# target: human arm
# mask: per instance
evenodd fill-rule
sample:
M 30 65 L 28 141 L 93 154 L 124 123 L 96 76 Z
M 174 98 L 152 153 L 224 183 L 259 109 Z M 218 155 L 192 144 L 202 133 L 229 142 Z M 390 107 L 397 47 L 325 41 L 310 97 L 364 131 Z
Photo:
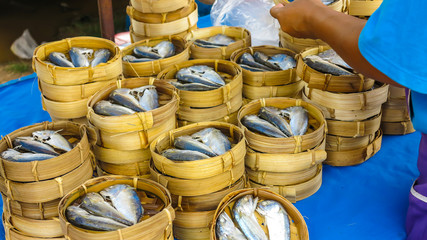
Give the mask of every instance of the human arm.
M 212 5 L 215 1 L 216 0 L 198 0 L 201 2 L 208 5 Z

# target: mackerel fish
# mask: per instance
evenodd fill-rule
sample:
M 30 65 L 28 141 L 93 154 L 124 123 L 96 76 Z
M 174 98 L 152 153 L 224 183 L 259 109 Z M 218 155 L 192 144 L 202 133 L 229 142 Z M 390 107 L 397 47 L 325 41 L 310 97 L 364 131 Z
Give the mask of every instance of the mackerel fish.
M 299 106 L 293 106 L 295 107 L 291 107 L 281 110 L 282 114 L 289 117 L 290 119 L 290 124 L 292 132 L 294 136 L 303 135 L 305 134 L 308 128 L 308 114 L 306 110 L 303 107 Z
M 234 225 L 233 221 L 230 217 L 226 212 L 222 212 L 219 216 L 216 223 L 216 234 L 218 239 L 221 240 L 245 240 L 247 239 L 239 229 Z
M 114 104 L 110 102 L 105 100 L 101 100 L 94 105 L 94 109 L 95 113 L 106 116 L 113 116 L 130 115 L 134 113 L 136 112 L 134 111 L 129 108 L 116 104 Z
M 197 151 L 207 155 L 210 157 L 214 157 L 218 155 L 210 148 L 210 147 L 203 143 L 189 136 L 185 135 L 184 136 L 180 136 L 175 139 L 174 142 L 174 146 L 177 148 L 184 150 L 188 150 Z
M 200 141 L 204 144 L 208 146 L 217 155 L 221 155 L 230 150 L 231 148 L 231 143 L 228 138 L 228 137 L 224 135 L 221 131 L 215 128 L 206 128 L 193 134 L 192 135 L 191 137 Z
M 257 204 L 256 211 L 262 216 L 263 216 L 268 229 L 269 239 L 280 240 L 290 240 L 291 238 L 290 222 L 286 211 L 282 205 L 276 201 L 272 200 L 265 200 Z
M 237 200 L 232 209 L 233 216 L 239 227 L 242 231 L 248 240 L 268 240 L 267 236 L 259 224 L 254 213 L 257 206 L 258 198 L 254 199 L 252 195 L 245 195 L 245 196 Z
M 38 141 L 37 141 L 32 137 L 18 137 L 14 139 L 13 143 L 15 147 L 19 147 L 19 148 L 29 152 L 38 153 L 48 154 L 56 156 L 60 155 L 49 145 Z
M 71 150 L 73 147 L 70 142 L 66 139 L 60 134 L 58 132 L 62 131 L 61 130 L 57 131 L 49 130 L 42 130 L 40 131 L 36 131 L 32 133 L 33 138 L 36 140 L 49 145 L 56 149 L 59 149 L 67 152 Z
M 196 151 L 189 150 L 171 149 L 167 149 L 162 152 L 161 155 L 171 160 L 176 161 L 191 161 L 205 159 L 209 158 L 209 156 L 200 152 Z
M 74 206 L 69 206 L 66 210 L 66 216 L 69 222 L 75 225 L 86 229 L 98 231 L 114 231 L 128 226 L 108 218 L 92 215 L 88 212 L 80 207 Z
M 56 157 L 55 155 L 46 154 L 38 153 L 22 153 L 14 149 L 6 149 L 8 150 L 1 152 L 0 157 L 8 161 L 21 162 L 42 161 Z
M 267 121 L 262 119 L 255 115 L 247 115 L 242 118 L 242 124 L 252 131 L 253 131 L 266 135 L 270 137 L 282 138 L 286 138 L 287 136 L 280 130 L 274 126 L 274 125 Z

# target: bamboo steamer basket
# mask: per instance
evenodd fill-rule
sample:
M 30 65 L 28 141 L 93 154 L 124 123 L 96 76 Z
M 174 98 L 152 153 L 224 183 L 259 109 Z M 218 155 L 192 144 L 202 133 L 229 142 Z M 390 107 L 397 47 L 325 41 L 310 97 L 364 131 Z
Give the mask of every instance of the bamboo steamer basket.
M 250 180 L 249 181 L 249 185 L 254 188 L 265 188 L 274 192 L 281 195 L 293 203 L 309 197 L 318 191 L 321 186 L 322 182 L 322 165 L 319 163 L 316 175 L 311 179 L 305 182 L 297 184 L 291 185 L 265 185 L 259 184 Z
M 26 235 L 42 238 L 50 238 L 63 237 L 62 230 L 58 218 L 54 218 L 45 220 L 38 220 L 12 215 L 7 212 L 3 213 L 6 219 L 7 218 L 9 223 L 20 232 Z
M 371 16 L 375 11 L 382 3 L 382 0 L 346 0 L 347 2 L 347 10 L 349 15 L 356 16 Z
M 212 121 L 217 122 L 223 122 L 232 124 L 237 126 L 238 124 L 237 118 L 238 110 L 230 114 L 225 116 L 226 117 L 220 117 L 222 118 L 212 120 Z M 187 121 L 185 120 L 177 119 L 178 123 L 178 126 L 181 127 L 196 123 L 196 122 Z
M 371 135 L 375 133 L 380 127 L 382 119 L 382 114 L 377 115 L 368 119 L 360 121 L 347 121 L 331 120 L 327 120 L 328 134 L 333 135 L 347 137 L 357 137 Z
M 177 20 L 169 22 L 161 23 L 147 23 L 143 22 L 130 18 L 131 24 L 134 32 L 138 33 L 139 35 L 143 35 L 147 37 L 154 37 L 161 36 L 172 35 L 186 31 L 197 24 L 198 18 L 198 12 L 197 5 L 193 0 L 192 4 L 196 5 L 195 9 L 189 14 Z
M 340 136 L 328 135 L 326 137 L 326 150 L 327 152 L 332 151 L 346 151 L 358 149 L 368 145 L 374 140 L 376 135 L 374 134 L 364 136 L 354 137 L 344 137 Z
M 178 119 L 186 121 L 194 122 L 213 121 L 220 117 L 223 119 L 232 114 L 237 112 L 241 108 L 242 104 L 242 95 L 240 94 L 234 97 L 228 102 L 214 107 L 206 108 L 195 108 L 187 106 L 181 105 L 178 111 L 177 110 L 177 115 Z
M 188 33 L 185 38 L 189 42 L 193 42 L 197 39 L 202 39 L 217 35 L 218 34 L 222 34 L 237 40 L 227 46 L 215 48 L 206 48 L 200 47 L 192 43 L 190 49 L 191 54 L 191 58 L 196 59 L 230 59 L 230 57 L 234 51 L 251 46 L 251 36 L 250 32 L 246 29 L 241 27 L 221 26 L 214 26 L 216 27 L 200 28 L 202 29 L 193 30 Z
M 133 63 L 123 61 L 123 72 L 125 76 L 151 76 L 156 75 L 166 68 L 178 63 L 186 61 L 189 59 L 189 48 L 185 40 L 178 36 L 167 36 L 163 37 L 152 38 L 140 41 L 132 44 L 126 47 L 122 51 L 122 57 L 131 54 L 134 48 L 140 46 L 148 46 L 152 47 L 163 41 L 168 41 L 172 42 L 175 48 L 176 55 L 166 58 L 155 60 L 149 62 Z
M 57 209 L 60 199 L 56 199 L 48 202 L 40 203 L 28 203 L 12 200 L 6 196 L 7 195 L 2 194 L 3 204 L 3 211 L 6 212 L 13 214 L 11 215 L 19 216 L 31 219 L 36 219 L 41 220 L 53 218 L 58 216 L 58 209 Z
M 214 122 L 201 122 L 172 130 L 163 134 L 150 144 L 150 149 L 154 165 L 163 175 L 184 179 L 203 179 L 213 177 L 221 174 L 230 170 L 238 165 L 243 165 L 246 151 L 245 139 L 242 131 L 236 126 L 228 123 Z M 214 128 L 219 130 L 230 140 L 232 147 L 229 151 L 219 156 L 193 161 L 172 161 L 161 155 L 161 152 L 172 147 L 175 139 L 180 136 L 193 134 L 206 128 Z
M 210 229 L 208 228 L 183 228 L 175 226 L 174 227 L 174 237 L 175 235 L 176 239 L 191 240 L 208 240 L 210 235 Z
M 299 81 L 296 75 L 296 69 L 294 68 L 286 70 L 278 71 L 254 72 L 247 70 L 242 68 L 244 86 L 262 87 L 263 86 L 278 86 L 285 85 Z M 264 46 L 258 46 L 245 48 L 235 51 L 231 56 L 230 60 L 233 62 L 238 63 L 241 57 L 244 53 L 249 53 L 252 55 L 257 51 L 265 54 L 268 56 L 272 56 L 276 54 L 286 54 L 292 57 L 295 57 L 296 53 L 289 49 L 276 47 L 274 46 L 262 45 Z
M 33 59 L 33 69 L 37 74 L 38 78 L 47 83 L 58 85 L 75 85 L 98 81 L 104 81 L 109 80 L 118 76 L 122 73 L 122 61 L 119 47 L 113 42 L 102 38 L 90 37 L 74 37 L 48 43 L 41 45 L 35 49 Z M 90 48 L 95 50 L 103 48 L 110 50 L 111 56 L 107 63 L 102 63 L 95 67 L 87 67 L 71 68 L 48 65 L 43 61 L 48 59 L 49 54 L 52 52 L 68 52 L 72 47 L 83 47 Z
M 147 23 L 165 23 L 174 21 L 189 15 L 189 14 L 195 10 L 196 6 L 196 5 L 192 2 L 187 5 L 186 5 L 179 9 L 172 11 L 168 12 L 152 13 L 144 13 L 139 11 L 132 6 L 131 5 L 127 6 L 126 11 L 127 15 L 131 18 L 135 19 L 137 21 Z
M 246 168 L 246 172 L 249 179 L 254 182 L 264 185 L 289 185 L 301 183 L 309 180 L 313 178 L 317 173 L 317 167 L 316 165 L 297 172 L 285 172 L 281 173 L 277 172 L 255 171 L 251 170 L 250 168 Z
M 246 98 L 253 100 L 262 98 L 281 97 L 289 97 L 293 98 L 297 97 L 299 93 L 300 93 L 304 86 L 304 82 L 302 81 L 298 81 L 296 82 L 279 86 L 265 86 L 257 87 L 245 84 L 243 84 L 243 96 Z
M 134 31 L 132 26 L 129 27 L 131 42 L 133 43 L 148 39 L 152 38 L 152 36 L 146 36 Z M 195 25 L 189 29 L 179 33 L 173 34 L 174 36 L 178 36 L 183 38 L 192 30 L 193 30 L 197 29 L 197 25 Z
M 40 92 L 42 93 L 44 97 L 53 101 L 60 102 L 72 102 L 89 98 L 94 94 L 100 89 L 116 81 L 115 77 L 114 79 L 103 81 L 93 82 L 84 84 L 76 85 L 63 86 L 59 85 L 50 84 L 40 80 L 38 80 Z
M 392 99 L 406 99 L 406 97 L 405 88 L 395 86 L 391 85 L 389 87 L 389 100 Z
M 85 117 L 70 119 L 66 119 L 56 118 L 52 115 L 50 115 L 52 122 L 65 121 L 79 124 L 88 126 L 89 124 L 87 119 L 85 115 Z
M 328 5 L 326 5 L 330 8 L 339 12 L 343 12 L 345 11 L 345 7 L 346 1 L 344 0 L 337 0 L 332 3 Z M 278 2 L 283 4 L 284 5 L 290 2 L 287 0 L 275 0 L 275 2 Z
M 378 152 L 381 148 L 382 134 L 381 129 L 376 133 L 375 138 L 372 142 L 367 145 L 357 149 L 345 151 L 328 151 L 328 155 L 325 164 L 336 166 L 350 166 L 360 164 L 364 162 L 370 158 Z
M 362 121 L 371 118 L 380 114 L 381 112 L 381 105 L 378 105 L 378 106 L 371 109 L 357 110 L 344 110 L 336 109 L 325 107 L 313 101 L 308 98 L 303 89 L 302 94 L 302 99 L 307 102 L 314 105 L 315 106 L 321 110 L 325 116 L 326 119 L 328 120 L 351 121 Z
M 5 180 L 9 180 L 19 182 L 29 182 L 40 181 L 58 177 L 71 171 L 83 163 L 86 159 L 90 158 L 92 154 L 90 150 L 90 142 L 91 140 L 88 135 L 88 130 L 85 126 L 69 122 L 58 122 L 54 123 L 48 122 L 44 122 L 21 128 L 3 137 L 0 141 L 0 152 L 4 151 L 8 148 L 13 148 L 12 142 L 16 137 L 30 136 L 34 131 L 47 130 L 62 130 L 61 135 L 77 142 L 76 146 L 70 151 L 53 158 L 41 161 L 19 162 L 10 161 L 0 158 L 0 176 Z
M 25 183 L 7 180 L 0 176 L 0 191 L 12 200 L 30 203 L 38 203 L 51 201 L 62 197 L 69 191 L 92 177 L 94 167 L 92 156 L 90 156 L 79 166 L 70 172 L 52 179 L 34 182 Z
M 323 113 L 313 105 L 299 99 L 283 98 L 264 98 L 259 100 L 255 100 L 243 107 L 238 114 L 239 125 L 243 130 L 249 147 L 257 151 L 267 153 L 299 153 L 318 146 L 323 140 L 327 131 L 326 126 L 326 122 Z M 260 108 L 267 106 L 281 108 L 285 108 L 293 106 L 302 106 L 308 111 L 309 119 L 309 129 L 305 135 L 286 138 L 275 138 L 262 135 L 251 131 L 241 123 L 241 119 L 245 116 L 251 114 L 258 114 Z
M 219 191 L 213 193 L 197 196 L 190 196 L 192 197 L 172 195 L 173 206 L 177 209 L 181 211 L 195 212 L 200 211 L 208 211 L 216 209 L 218 205 L 222 198 L 231 192 L 245 188 L 245 184 L 246 180 L 244 175 L 237 181 L 233 184 Z
M 242 85 L 242 69 L 235 63 L 225 60 L 203 59 L 199 59 L 195 60 L 192 60 L 175 65 L 164 70 L 157 76 L 160 79 L 175 79 L 176 74 L 180 69 L 197 65 L 206 65 L 212 67 L 217 72 L 223 73 L 231 75 L 232 79 L 228 79 L 225 86 L 214 90 L 206 91 L 191 91 L 177 90 L 180 97 L 180 104 L 186 106 L 198 108 L 204 108 L 217 106 L 229 102 L 238 95 L 241 95 Z
M 89 100 L 89 98 L 85 98 L 80 100 L 69 102 L 60 102 L 51 100 L 47 98 L 43 95 L 41 95 L 42 100 L 42 104 L 43 110 L 47 111 L 50 115 L 60 119 L 68 119 L 81 118 L 86 116 L 87 112 L 87 104 Z
M 384 104 L 382 106 L 382 110 L 383 114 L 382 119 L 381 121 L 388 122 L 400 122 L 409 121 L 410 119 L 407 106 L 406 99 L 398 99 L 400 100 L 393 99 L 395 100 L 390 100 Z
M 305 63 L 303 59 L 308 56 L 312 55 L 316 55 L 332 48 L 328 46 L 318 46 L 318 47 L 307 49 L 299 54 L 297 57 L 297 62 L 296 75 L 304 81 L 308 83 L 308 88 L 312 89 L 318 89 L 324 91 L 340 93 L 346 93 L 361 92 L 366 91 L 370 89 L 374 86 L 375 81 L 373 79 L 367 78 L 360 74 L 357 74 L 345 76 L 335 76 L 331 74 L 326 74 L 318 71 L 310 67 Z
M 244 189 L 232 192 L 222 199 L 215 212 L 212 225 L 210 228 L 210 240 L 217 240 L 216 231 L 216 224 L 217 220 L 221 213 L 225 211 L 230 217 L 232 209 L 236 200 L 247 195 L 252 195 L 260 200 L 274 200 L 280 203 L 285 209 L 290 219 L 291 239 L 294 240 L 309 240 L 309 235 L 307 226 L 303 217 L 296 207 L 290 203 L 287 199 L 271 191 L 264 189 L 251 188 L 247 189 Z M 261 225 L 267 234 L 267 229 L 265 228 L 265 224 Z M 259 218 L 258 218 L 259 222 L 263 221 Z M 255 214 L 259 216 L 257 212 Z
M 62 229 L 64 234 L 67 239 L 83 240 L 89 240 L 93 239 L 100 240 L 108 240 L 121 239 L 126 240 L 153 239 L 164 239 L 169 236 L 172 229 L 172 222 L 175 217 L 175 212 L 171 205 L 171 198 L 169 192 L 163 187 L 157 183 L 150 180 L 137 177 L 115 176 L 106 176 L 92 179 L 86 182 L 77 188 L 68 193 L 61 201 L 59 205 L 59 217 Z M 65 216 L 65 211 L 75 200 L 89 192 L 98 192 L 105 188 L 116 184 L 127 184 L 132 186 L 139 191 L 145 191 L 157 196 L 164 203 L 164 207 L 159 213 L 132 226 L 115 231 L 93 231 L 80 228 L 69 223 Z
M 188 212 L 176 211 L 176 218 L 174 222 L 174 234 L 177 239 L 193 240 L 200 239 L 209 239 L 210 232 L 209 231 L 209 227 L 212 222 L 215 211 L 215 209 L 211 211 L 193 212 Z M 179 229 L 176 232 L 176 226 Z
M 191 1 L 187 0 L 160 0 L 156 1 L 146 0 L 131 0 L 130 2 L 133 7 L 138 11 L 144 13 L 160 13 L 171 12 L 184 7 L 188 5 Z
M 94 177 L 98 177 L 107 176 L 115 175 L 116 174 L 109 173 L 105 171 L 98 166 L 97 167 L 95 171 L 94 176 Z M 143 175 L 124 175 L 127 176 L 137 176 L 139 178 L 149 179 L 150 178 L 150 174 L 147 174 Z
M 298 53 L 303 51 L 307 48 L 311 48 L 319 46 L 327 46 L 327 43 L 326 43 L 319 39 L 298 38 L 293 37 L 280 29 L 279 31 L 280 45 L 281 47 L 286 48 Z
M 381 122 L 381 128 L 384 134 L 389 135 L 405 135 L 416 131 L 414 129 L 411 121 L 409 120 L 410 121 L 396 122 Z
M 136 163 L 130 164 L 113 164 L 100 161 L 98 161 L 98 164 L 102 170 L 109 173 L 113 175 L 118 175 L 135 176 L 148 175 L 150 174 L 149 169 L 149 160 L 145 161 L 137 162 Z
M 113 133 L 120 133 L 140 131 L 149 131 L 162 125 L 171 120 L 178 108 L 178 97 L 166 82 L 156 80 L 153 78 L 132 78 L 119 81 L 115 84 L 111 84 L 97 92 L 91 99 L 88 104 L 88 120 L 97 128 L 104 132 Z M 146 85 L 152 85 L 156 86 L 156 90 L 158 91 L 160 107 L 153 110 L 129 115 L 115 116 L 103 116 L 95 113 L 93 108 L 96 103 L 107 98 L 112 91 L 119 88 L 134 88 Z
M 2 219 L 3 225 L 5 229 L 5 239 L 8 240 L 67 240 L 63 237 L 56 237 L 52 238 L 48 237 L 37 237 L 28 235 L 21 232 L 17 229 L 10 223 L 8 218 L 6 217 L 7 213 L 3 213 Z
M 155 167 L 153 163 L 150 167 L 151 178 L 167 188 L 171 194 L 181 196 L 196 196 L 203 195 L 211 193 L 216 192 L 229 186 L 238 181 L 244 174 L 244 165 L 242 161 L 242 164 L 239 164 L 231 168 L 231 169 L 220 174 L 212 177 L 201 179 L 184 179 L 171 177 L 166 175 L 162 175 Z
M 270 172 L 283 173 L 290 173 L 295 172 L 302 171 L 313 166 L 320 164 L 326 159 L 326 153 L 325 148 L 326 140 L 323 140 L 323 142 L 314 148 L 300 153 L 289 153 L 269 154 L 257 152 L 248 147 L 247 152 L 245 159 L 245 163 L 246 169 L 250 169 L 252 171 Z
M 388 93 L 388 84 L 383 84 L 379 87 L 369 91 L 354 93 L 334 93 L 306 87 L 304 88 L 305 94 L 308 98 L 317 103 L 325 107 L 330 108 L 342 110 L 357 110 L 374 109 L 386 102 Z

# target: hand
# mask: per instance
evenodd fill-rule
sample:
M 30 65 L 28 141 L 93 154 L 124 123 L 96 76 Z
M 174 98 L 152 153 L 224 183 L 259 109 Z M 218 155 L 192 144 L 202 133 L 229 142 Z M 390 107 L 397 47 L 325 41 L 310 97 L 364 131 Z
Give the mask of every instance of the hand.
M 286 32 L 292 36 L 300 38 L 308 38 L 317 39 L 315 31 L 313 31 L 313 21 L 316 21 L 316 17 L 324 11 L 328 11 L 330 9 L 324 5 L 320 0 L 295 0 L 290 3 L 282 4 L 278 4 L 270 9 L 270 14 L 279 21 L 282 30 Z

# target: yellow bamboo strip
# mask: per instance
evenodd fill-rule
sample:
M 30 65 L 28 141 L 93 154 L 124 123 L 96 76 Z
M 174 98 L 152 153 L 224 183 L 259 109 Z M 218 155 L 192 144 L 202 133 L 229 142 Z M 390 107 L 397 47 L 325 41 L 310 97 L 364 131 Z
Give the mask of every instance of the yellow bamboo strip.
M 192 2 L 190 4 L 183 7 L 174 11 L 169 12 L 153 13 L 144 13 L 139 11 L 132 6 L 131 5 L 127 6 L 126 11 L 128 16 L 138 21 L 148 23 L 164 23 L 174 21 L 189 15 L 191 12 L 195 10 L 196 6 L 197 5 Z
M 98 164 L 100 168 L 106 172 L 107 172 L 114 175 L 137 176 L 144 175 L 148 175 L 150 174 L 149 167 L 149 161 L 150 160 L 144 161 L 128 164 L 116 164 L 106 163 L 98 160 Z
M 251 170 L 250 168 L 246 168 L 247 175 L 250 180 L 263 185 L 289 185 L 301 183 L 309 180 L 313 178 L 317 173 L 317 166 L 313 166 L 306 169 L 300 171 L 294 172 L 285 172 L 281 173 L 277 172 L 255 171 Z
M 331 120 L 327 120 L 328 134 L 333 135 L 347 137 L 357 137 L 371 135 L 375 133 L 379 129 L 382 119 L 381 114 L 373 117 L 365 120 L 359 121 L 347 121 Z
M 278 86 L 265 86 L 257 87 L 245 84 L 243 84 L 243 95 L 245 98 L 253 100 L 262 98 L 281 97 L 289 97 L 294 98 L 300 93 L 304 86 L 304 82 L 300 80 L 296 82 L 284 85 Z
M 65 119 L 81 118 L 86 116 L 87 112 L 87 104 L 90 98 L 86 98 L 79 100 L 71 102 L 60 102 L 51 100 L 42 95 L 41 94 L 43 109 L 46 110 L 52 116 L 56 118 Z
M 154 36 L 148 36 L 142 35 L 134 31 L 132 26 L 129 27 L 131 42 L 133 43 L 148 39 L 152 38 Z M 183 38 L 184 37 L 192 30 L 193 30 L 197 29 L 197 25 L 195 25 L 189 29 L 179 33 L 173 34 L 174 36 L 178 36 Z
M 66 240 L 66 238 L 62 237 L 52 237 L 54 238 L 48 237 L 38 237 L 29 235 L 21 232 L 12 225 L 7 218 L 5 214 L 3 214 L 2 219 L 3 225 L 5 229 L 5 239 L 8 240 Z
M 184 7 L 188 5 L 191 1 L 187 0 L 159 0 L 155 1 L 149 0 L 131 0 L 130 2 L 133 7 L 138 11 L 144 13 L 158 13 L 171 12 Z
M 174 235 L 177 239 L 194 240 L 205 240 L 209 239 L 210 234 L 210 230 L 208 227 L 202 228 L 183 228 L 176 226 L 174 226 Z
M 93 147 L 93 151 L 96 159 L 105 163 L 114 164 L 134 164 L 139 162 L 143 162 L 147 161 L 151 159 L 151 154 L 148 148 L 145 149 L 131 150 L 130 151 L 104 148 L 95 144 Z
M 382 3 L 382 0 L 346 0 L 347 4 L 348 14 L 354 16 L 371 16 L 375 11 Z
M 373 141 L 375 137 L 375 132 L 374 134 L 356 137 L 344 137 L 340 136 L 328 135 L 326 137 L 326 150 L 327 152 L 332 151 L 346 151 L 358 149 L 368 145 Z
M 3 204 L 3 210 L 8 212 L 14 215 L 32 219 L 36 219 L 40 220 L 53 218 L 58 216 L 58 209 L 57 209 L 60 199 L 56 199 L 48 202 L 40 203 L 30 203 L 20 202 L 13 200 L 2 194 Z
M 389 122 L 402 122 L 409 121 L 410 119 L 407 106 L 406 99 L 402 99 L 398 100 L 394 99 L 395 100 L 390 100 L 384 104 L 382 106 L 382 121 Z
M 410 121 L 396 122 L 381 122 L 381 128 L 384 134 L 389 135 L 405 135 L 416 131 L 414 129 L 411 121 L 409 120 Z
M 2 212 L 8 220 L 9 218 L 9 223 L 13 225 L 16 229 L 23 234 L 35 237 L 44 238 L 54 238 L 63 236 L 62 230 L 59 221 L 59 219 L 55 217 L 55 218 L 43 220 L 38 220 L 12 215 L 6 211 Z
M 291 50 L 297 53 L 304 51 L 307 48 L 311 48 L 319 46 L 326 46 L 327 44 L 321 40 L 320 39 L 314 40 L 316 39 L 299 38 L 295 38 L 285 32 L 281 30 L 279 30 L 280 43 L 281 47 L 290 49 Z
M 216 122 L 221 122 L 230 123 L 237 126 L 238 124 L 237 117 L 238 111 L 236 111 L 230 114 L 225 116 L 218 119 L 210 120 Z M 196 123 L 196 122 L 187 121 L 185 120 L 177 119 L 178 123 L 178 126 L 181 127 Z
M 177 226 L 183 228 L 200 228 L 209 227 L 212 222 L 215 213 L 215 209 L 210 211 L 190 212 L 178 211 L 178 210 L 175 212 L 176 216 L 174 223 L 174 226 Z
M 391 85 L 389 87 L 389 100 L 392 99 L 406 99 L 406 97 L 405 88 L 395 86 Z

